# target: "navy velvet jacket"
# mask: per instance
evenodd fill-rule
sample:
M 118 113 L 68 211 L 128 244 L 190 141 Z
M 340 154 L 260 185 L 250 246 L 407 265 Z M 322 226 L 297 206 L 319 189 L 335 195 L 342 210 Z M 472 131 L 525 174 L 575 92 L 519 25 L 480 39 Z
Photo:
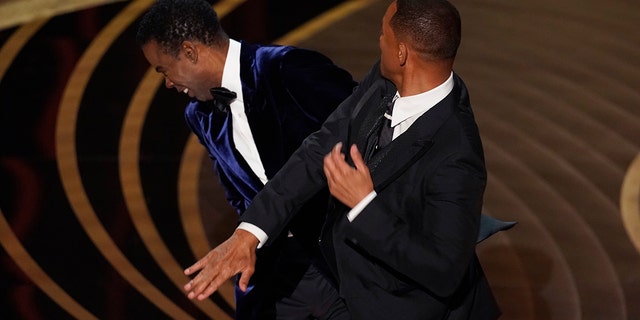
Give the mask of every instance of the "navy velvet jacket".
M 316 52 L 288 46 L 266 46 L 243 43 L 241 47 L 240 68 L 245 111 L 267 178 L 271 179 L 307 136 L 318 129 L 330 113 L 347 97 L 351 94 L 356 83 L 348 72 L 338 67 L 328 58 Z M 207 150 L 214 164 L 214 168 L 226 192 L 227 199 L 239 214 L 243 213 L 253 198 L 264 186 L 236 149 L 233 140 L 231 115 L 214 111 L 209 103 L 193 100 L 185 110 L 186 122 Z M 292 222 L 289 228 L 296 237 L 312 243 L 317 243 L 317 237 L 324 218 L 328 192 L 322 191 L 301 209 L 307 211 L 304 219 Z

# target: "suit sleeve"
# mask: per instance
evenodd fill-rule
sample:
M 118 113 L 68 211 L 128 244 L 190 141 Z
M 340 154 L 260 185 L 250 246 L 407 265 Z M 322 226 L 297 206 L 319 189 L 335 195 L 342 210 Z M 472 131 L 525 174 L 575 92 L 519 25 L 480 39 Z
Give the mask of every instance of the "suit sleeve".
M 203 135 L 207 135 L 198 120 L 199 115 L 199 111 L 197 110 L 199 102 L 190 102 L 185 109 L 185 121 L 202 146 L 207 150 L 207 153 L 212 161 L 213 167 L 220 183 L 222 185 L 225 192 L 225 196 L 230 205 L 235 209 L 238 214 L 246 207 L 245 198 L 239 193 L 237 189 L 229 180 L 223 171 L 214 155 L 205 142 Z
M 233 183 L 231 183 L 226 175 L 222 170 L 218 164 L 215 158 L 211 157 L 216 174 L 220 183 L 223 187 L 227 201 L 235 210 L 237 214 L 241 214 L 242 210 L 246 207 L 246 203 L 245 199 L 238 191 Z
M 346 142 L 349 124 L 353 109 L 370 84 L 379 77 L 379 68 L 377 63 L 369 75 L 329 116 L 320 129 L 307 137 L 278 172 L 254 198 L 246 211 L 240 216 L 240 221 L 250 223 L 260 228 L 269 236 L 269 240 L 265 245 L 269 245 L 276 235 L 280 234 L 302 205 L 315 194 L 327 185 L 323 169 L 323 158 L 339 142 Z

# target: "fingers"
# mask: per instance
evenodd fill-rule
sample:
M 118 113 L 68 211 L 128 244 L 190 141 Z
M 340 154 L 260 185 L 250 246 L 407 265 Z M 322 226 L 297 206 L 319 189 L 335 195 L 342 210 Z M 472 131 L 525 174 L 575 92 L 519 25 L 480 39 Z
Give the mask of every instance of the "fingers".
M 324 158 L 324 163 L 323 169 L 327 178 L 329 185 L 335 180 L 335 176 L 337 172 L 337 167 L 339 159 L 342 157 L 340 151 L 342 144 L 338 143 Z
M 338 167 L 342 162 L 346 162 L 344 160 L 344 155 L 341 151 L 342 147 L 342 143 L 337 143 L 332 150 L 329 155 L 330 159 L 334 165 L 334 166 Z
M 245 272 L 242 272 L 239 280 L 238 283 L 239 288 L 244 292 L 247 290 L 250 278 L 253 273 L 253 271 L 246 270 Z
M 344 170 L 349 168 L 349 166 L 345 160 L 345 155 L 341 151 L 342 147 L 342 143 L 337 143 L 330 152 L 330 153 L 325 156 L 325 164 L 332 170 L 340 170 L 344 173 Z
M 186 275 L 198 274 L 183 287 L 186 292 L 189 299 L 193 299 L 204 300 L 216 291 L 226 281 L 238 273 L 242 273 L 242 287 L 246 290 L 250 278 L 254 272 L 256 257 L 255 251 L 259 241 L 255 236 L 248 232 L 238 228 L 232 235 L 232 236 L 217 247 L 210 251 L 206 256 L 184 271 Z
M 191 299 L 197 298 L 199 300 L 204 300 L 216 291 L 227 279 L 231 278 L 234 274 L 227 270 L 223 270 L 216 265 L 211 267 L 208 269 L 204 269 L 183 287 L 187 294 L 188 298 Z
M 338 142 L 333 148 L 331 152 L 332 153 L 340 153 L 340 152 L 342 148 L 342 142 Z
M 197 299 L 201 301 L 207 298 L 211 295 L 219 288 L 221 284 L 218 284 L 216 285 L 212 282 L 202 293 L 197 296 Z M 190 297 L 191 299 L 193 298 L 191 297 Z
M 338 143 L 331 151 L 330 153 L 325 156 L 324 163 L 324 170 L 329 183 L 331 183 L 338 179 L 360 171 L 361 174 L 369 175 L 368 167 L 367 167 L 361 154 L 355 144 L 352 145 L 350 149 L 350 154 L 355 166 L 355 168 L 351 166 L 345 161 L 345 157 L 343 153 L 341 153 L 342 143 Z
M 195 263 L 191 266 L 184 270 L 184 274 L 188 276 L 189 276 L 199 271 L 205 267 L 206 265 L 206 261 L 208 261 L 208 257 L 213 253 L 209 252 L 206 256 Z M 203 276 L 200 274 L 190 281 L 185 285 L 183 286 L 184 290 L 188 292 L 192 290 L 193 287 L 200 283 L 199 279 Z
M 187 296 L 189 299 L 193 299 L 197 297 L 200 301 L 204 298 L 202 292 L 209 287 L 209 281 L 205 279 L 202 275 L 198 275 L 198 276 L 190 281 L 184 289 L 188 292 Z M 189 287 L 187 290 L 187 286 Z
M 198 300 L 203 300 L 207 298 L 216 291 L 222 284 L 225 281 L 233 275 L 226 277 L 222 277 L 218 276 L 209 281 L 203 281 L 201 286 L 198 290 L 194 290 L 188 294 L 188 299 L 192 299 L 197 297 Z
M 363 170 L 361 169 L 367 168 L 363 158 L 356 145 L 354 143 L 351 147 L 350 152 L 351 157 L 357 170 Z
M 211 256 L 212 252 L 210 252 L 203 258 L 198 261 L 193 265 L 185 270 L 184 273 L 188 276 L 200 271 L 194 278 L 184 285 L 184 290 L 188 293 L 188 297 L 192 299 L 201 293 L 205 289 L 206 289 L 210 282 L 208 274 L 210 273 L 205 270 L 201 270 L 206 266 L 206 262 L 209 261 L 209 257 Z
M 184 270 L 184 274 L 188 276 L 189 276 L 200 270 L 204 267 L 205 263 L 204 262 L 205 259 L 203 258 L 195 263 L 191 266 Z

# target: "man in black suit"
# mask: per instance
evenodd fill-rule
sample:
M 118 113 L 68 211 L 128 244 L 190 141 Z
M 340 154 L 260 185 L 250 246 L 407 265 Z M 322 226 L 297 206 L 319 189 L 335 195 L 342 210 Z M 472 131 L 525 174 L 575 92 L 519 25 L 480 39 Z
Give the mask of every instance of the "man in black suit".
M 328 185 L 332 198 L 326 223 L 323 228 L 321 247 L 338 279 L 340 293 L 354 319 L 497 319 L 500 312 L 475 253 L 475 248 L 481 220 L 481 210 L 487 177 L 481 140 L 464 83 L 452 68 L 461 37 L 461 22 L 457 9 L 445 0 L 396 0 L 389 6 L 383 18 L 380 38 L 381 58 L 358 88 L 327 120 L 319 131 L 308 137 L 283 168 L 255 198 L 240 220 L 260 228 L 268 237 L 237 230 L 229 239 L 185 271 L 188 276 L 200 271 L 185 287 L 189 297 L 201 299 L 214 292 L 222 281 L 237 273 L 241 273 L 240 287 L 244 286 L 252 273 L 252 261 L 256 248 L 271 243 L 271 235 L 277 235 L 295 214 L 294 210 L 316 192 Z M 391 131 L 391 142 L 383 146 L 384 134 L 378 135 L 382 131 Z
M 188 95 L 192 98 L 185 111 L 186 122 L 207 150 L 230 203 L 241 216 L 253 198 L 275 174 L 309 134 L 317 130 L 330 113 L 351 93 L 356 84 L 349 73 L 333 64 L 330 59 L 316 52 L 288 46 L 258 45 L 230 39 L 221 27 L 217 16 L 210 4 L 203 0 L 160 0 L 153 5 L 141 20 L 137 39 L 146 58 L 156 70 L 164 75 L 166 86 Z M 325 214 L 328 190 L 319 193 L 299 208 L 301 219 L 294 219 L 278 234 L 272 234 L 275 243 L 260 252 L 249 290 L 236 290 L 236 319 L 305 319 L 310 316 L 319 319 L 348 319 L 346 308 L 330 278 L 325 276 L 330 274 L 321 256 L 317 241 Z

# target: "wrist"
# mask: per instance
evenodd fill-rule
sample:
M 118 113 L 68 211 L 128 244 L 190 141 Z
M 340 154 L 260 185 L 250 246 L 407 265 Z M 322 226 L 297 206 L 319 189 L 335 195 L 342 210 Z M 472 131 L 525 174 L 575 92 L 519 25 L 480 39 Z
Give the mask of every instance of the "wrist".
M 250 232 L 246 230 L 242 229 L 236 229 L 233 235 L 242 243 L 243 243 L 252 248 L 257 248 L 260 242 L 258 238 Z

